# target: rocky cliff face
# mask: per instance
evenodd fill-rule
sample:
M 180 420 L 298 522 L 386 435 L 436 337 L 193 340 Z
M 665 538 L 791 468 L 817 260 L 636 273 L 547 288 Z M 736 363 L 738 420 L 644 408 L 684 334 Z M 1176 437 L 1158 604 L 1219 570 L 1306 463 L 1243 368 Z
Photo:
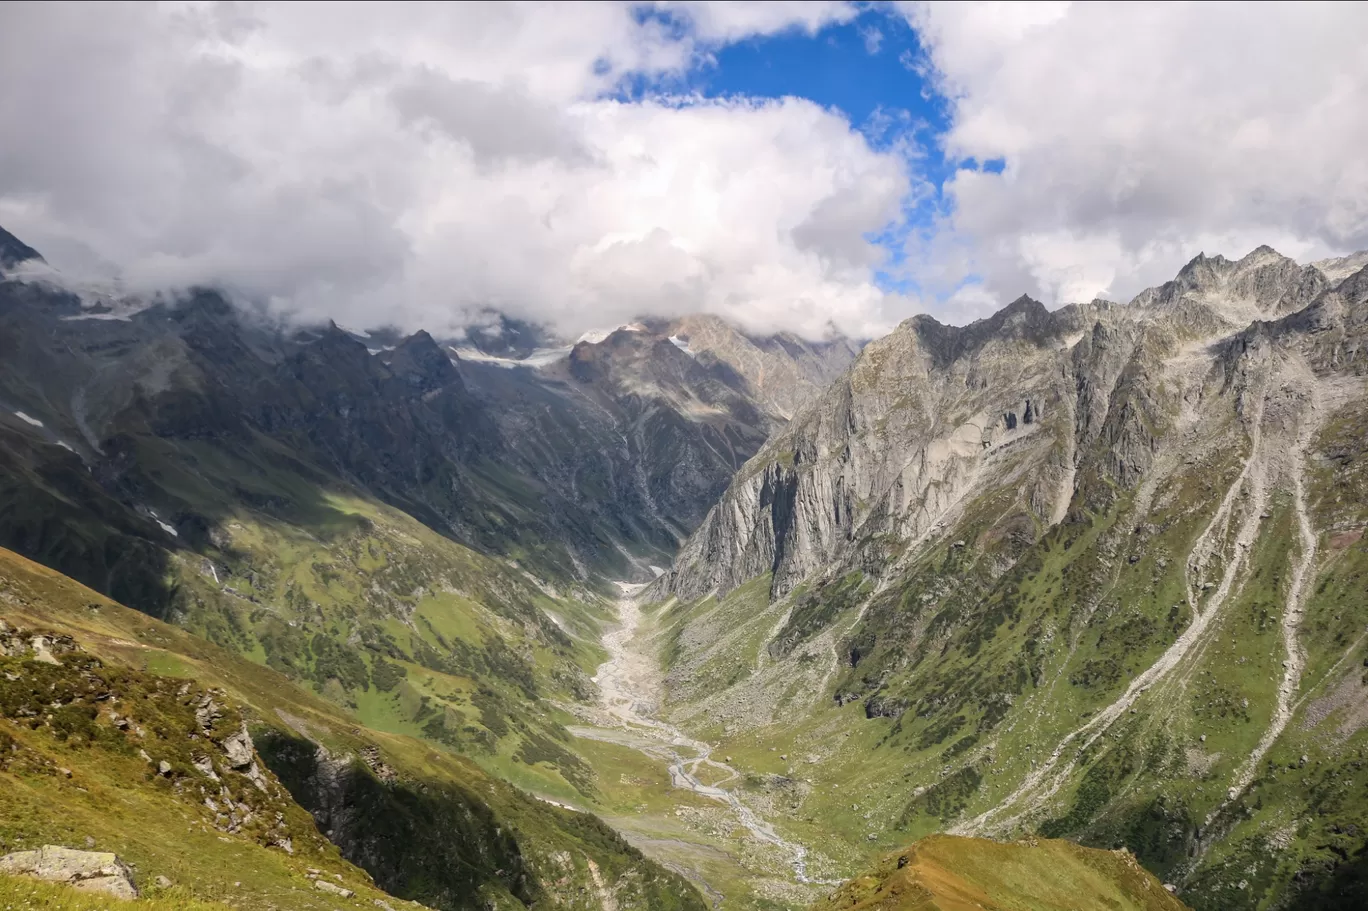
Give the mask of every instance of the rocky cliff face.
M 802 406 L 818 395 L 850 365 L 859 350 L 859 345 L 841 336 L 820 342 L 810 342 L 788 333 L 765 336 L 748 336 L 719 317 L 701 314 L 688 316 L 669 322 L 662 331 L 706 366 L 719 365 L 743 381 L 750 397 L 765 410 L 786 420 L 791 419 Z
M 773 594 L 783 595 L 810 574 L 836 563 L 855 548 L 917 539 L 953 509 L 980 472 L 1003 476 L 999 463 L 1020 472 L 1049 456 L 1072 410 L 1064 402 L 1069 376 L 1061 369 L 1066 331 L 1079 320 L 1076 312 L 1055 316 L 1025 297 L 984 323 L 956 330 L 923 317 L 911 319 L 887 337 L 870 344 L 846 375 L 787 427 L 737 476 L 723 499 L 684 548 L 669 577 L 659 585 L 690 599 L 716 587 L 725 592 L 764 572 L 774 572 Z M 1062 483 L 1063 467 L 1058 464 L 1035 478 L 1027 496 L 1038 503 L 1053 503 L 1052 491 Z
M 1238 261 L 1199 255 L 1171 282 L 1143 293 L 1127 306 L 1098 301 L 1050 312 L 1029 297 L 1017 300 L 992 317 L 961 328 L 917 316 L 866 348 L 847 373 L 773 438 L 738 475 L 653 591 L 692 600 L 712 590 L 724 594 L 752 578 L 773 572 L 772 594 L 778 598 L 814 574 L 855 567 L 876 567 L 958 521 L 972 501 L 1006 490 L 1041 528 L 1062 521 L 1080 487 L 1090 499 L 1109 495 L 1097 482 L 1132 488 L 1146 473 L 1177 406 L 1165 377 L 1166 366 L 1198 370 L 1203 346 L 1262 320 L 1274 320 L 1316 304 L 1301 319 L 1343 306 L 1325 274 L 1262 247 Z M 1358 356 L 1356 349 L 1327 355 L 1341 360 Z
M 41 258 L 37 251 L 0 227 L 0 269 L 8 269 L 20 263 Z
M 634 564 L 623 569 L 641 578 L 649 564 L 665 565 L 738 470 L 787 419 L 794 407 L 817 393 L 830 375 L 850 363 L 854 346 L 843 340 L 818 346 L 783 337 L 751 338 L 714 317 L 691 317 L 676 322 L 619 328 L 597 341 L 580 341 L 560 355 L 526 367 L 473 361 L 462 365 L 463 374 L 496 422 L 526 472 L 573 502 L 575 514 L 596 517 L 608 533 L 596 545 L 610 550 L 625 541 L 638 542 Z

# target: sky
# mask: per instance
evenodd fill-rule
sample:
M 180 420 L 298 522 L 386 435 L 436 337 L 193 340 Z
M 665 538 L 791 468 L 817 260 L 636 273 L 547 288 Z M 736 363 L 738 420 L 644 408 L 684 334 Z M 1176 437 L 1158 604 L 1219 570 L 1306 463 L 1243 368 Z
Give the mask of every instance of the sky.
M 1098 297 L 1121 300 L 1167 279 L 1199 252 L 1237 257 L 1265 243 L 1303 262 L 1368 247 L 1368 4 L 844 3 L 762 2 L 410 4 L 400 3 L 0 3 L 0 224 L 37 248 L 70 280 L 113 279 L 134 294 L 212 284 L 292 319 L 456 333 L 497 311 L 571 333 L 645 317 L 711 311 L 754 331 L 874 337 L 918 311 L 955 324 L 982 317 L 1025 292 L 1051 306 Z

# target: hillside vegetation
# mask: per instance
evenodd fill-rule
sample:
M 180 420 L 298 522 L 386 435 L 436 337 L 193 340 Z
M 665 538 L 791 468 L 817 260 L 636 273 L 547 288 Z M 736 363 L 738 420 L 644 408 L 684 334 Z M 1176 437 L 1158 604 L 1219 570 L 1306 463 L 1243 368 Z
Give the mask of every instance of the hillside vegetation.
M 0 551 L 0 616 L 16 634 L 55 643 L 50 662 L 31 647 L 5 658 L 0 727 L 7 748 L 0 766 L 0 836 L 10 848 L 51 843 L 82 847 L 86 839 L 129 860 L 144 879 L 163 874 L 198 899 L 228 901 L 239 907 L 336 908 L 337 898 L 310 890 L 309 869 L 339 878 L 362 899 L 391 895 L 450 911 L 469 908 L 702 908 L 702 902 L 684 880 L 652 864 L 596 818 L 532 799 L 458 756 L 406 736 L 367 729 L 332 703 L 298 687 L 276 671 L 236 656 L 177 628 L 140 614 L 8 551 Z M 247 764 L 226 767 L 213 747 L 245 724 L 257 749 Z

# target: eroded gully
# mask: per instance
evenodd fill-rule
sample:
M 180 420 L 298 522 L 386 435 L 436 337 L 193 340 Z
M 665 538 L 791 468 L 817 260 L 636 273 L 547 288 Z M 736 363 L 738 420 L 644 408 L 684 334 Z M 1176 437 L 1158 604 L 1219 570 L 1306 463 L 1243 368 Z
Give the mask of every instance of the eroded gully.
M 615 727 L 575 727 L 570 730 L 578 736 L 612 742 L 629 747 L 667 763 L 672 787 L 684 789 L 724 804 L 734 813 L 739 823 L 755 837 L 789 855 L 795 879 L 804 884 L 824 883 L 808 877 L 806 847 L 784 838 L 726 784 L 740 778 L 740 773 L 729 765 L 712 758 L 710 745 L 687 736 L 679 729 L 654 717 L 660 680 L 651 658 L 632 647 L 641 621 L 641 611 L 635 597 L 644 586 L 618 582 L 623 596 L 618 602 L 619 626 L 603 636 L 602 644 L 610 655 L 593 678 L 600 689 L 602 705 Z M 713 785 L 700 780 L 701 769 L 710 768 L 721 774 Z

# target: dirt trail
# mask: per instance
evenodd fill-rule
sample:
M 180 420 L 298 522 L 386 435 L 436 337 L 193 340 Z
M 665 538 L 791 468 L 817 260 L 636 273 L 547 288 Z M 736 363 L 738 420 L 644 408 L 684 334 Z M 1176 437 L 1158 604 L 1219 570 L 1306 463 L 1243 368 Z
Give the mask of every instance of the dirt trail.
M 678 728 L 654 718 L 660 682 L 653 660 L 633 647 L 642 614 L 635 598 L 645 585 L 618 582 L 623 595 L 618 604 L 620 625 L 602 637 L 610 658 L 600 666 L 594 680 L 600 688 L 603 707 L 616 724 L 611 728 L 580 726 L 568 728 L 574 735 L 628 746 L 667 763 L 672 786 L 694 792 L 728 806 L 742 827 L 761 841 L 774 846 L 789 855 L 796 882 L 807 884 L 828 884 L 827 880 L 813 879 L 807 873 L 807 847 L 784 838 L 726 784 L 740 777 L 740 773 L 729 765 L 712 758 L 710 745 L 687 736 Z M 725 777 L 713 784 L 705 784 L 698 775 L 706 767 L 725 773 Z

